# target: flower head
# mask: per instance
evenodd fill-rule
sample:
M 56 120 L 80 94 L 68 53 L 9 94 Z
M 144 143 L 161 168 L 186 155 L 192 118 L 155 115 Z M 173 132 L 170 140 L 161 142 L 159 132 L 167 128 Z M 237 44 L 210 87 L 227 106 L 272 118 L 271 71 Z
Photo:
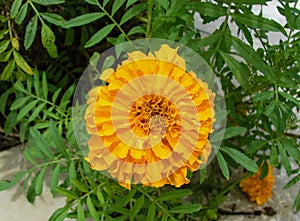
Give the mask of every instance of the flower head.
M 261 205 L 268 201 L 268 199 L 272 197 L 272 190 L 274 183 L 273 168 L 268 162 L 268 173 L 263 179 L 259 179 L 262 171 L 262 165 L 259 170 L 256 174 L 255 174 L 242 180 L 239 185 L 242 189 L 243 192 L 247 193 L 247 194 L 250 198 L 251 201 L 255 201 L 258 205 Z
M 190 181 L 186 178 L 187 170 L 196 171 L 201 164 L 205 164 L 211 151 L 211 146 L 208 139 L 209 134 L 213 131 L 212 126 L 215 119 L 214 106 L 213 102 L 215 95 L 208 87 L 206 83 L 196 78 L 196 74 L 192 71 L 186 72 L 186 61 L 177 54 L 177 49 L 173 49 L 166 45 L 162 45 L 159 50 L 152 53 L 145 54 L 139 51 L 128 53 L 128 57 L 116 70 L 108 69 L 102 73 L 101 79 L 109 83 L 108 85 L 94 88 L 89 92 L 88 106 L 85 117 L 87 130 L 91 137 L 88 144 L 89 152 L 87 159 L 93 169 L 107 172 L 124 186 L 130 189 L 130 184 L 141 183 L 148 186 L 158 187 L 168 184 L 178 187 Z

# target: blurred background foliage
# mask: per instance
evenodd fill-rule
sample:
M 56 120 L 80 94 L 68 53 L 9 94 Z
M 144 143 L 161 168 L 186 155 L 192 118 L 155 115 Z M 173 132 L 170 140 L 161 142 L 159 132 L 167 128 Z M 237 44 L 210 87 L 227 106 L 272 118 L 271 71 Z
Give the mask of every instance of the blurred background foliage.
M 242 179 L 230 177 L 234 168 L 244 168 L 248 171 L 246 176 L 256 171 L 261 162 L 268 161 L 275 167 L 286 171 L 290 179 L 284 188 L 289 188 L 300 180 L 299 126 L 300 74 L 300 15 L 296 0 L 279 0 L 280 5 L 277 9 L 286 20 L 284 26 L 263 16 L 262 12 L 255 14 L 252 7 L 265 5 L 270 1 L 264 0 L 231 0 L 209 1 L 191 0 L 187 1 L 175 0 L 121 0 L 115 1 L 103 0 L 2 0 L 0 4 L 0 131 L 7 138 L 13 135 L 24 147 L 24 157 L 33 164 L 31 169 L 19 172 L 9 181 L 0 181 L 0 190 L 6 190 L 23 179 L 28 201 L 32 203 L 43 191 L 45 173 L 51 170 L 50 188 L 54 198 L 58 193 L 66 197 L 66 205 L 56 210 L 49 220 L 55 221 L 63 220 L 67 217 L 83 220 L 90 216 L 94 220 L 215 220 L 218 216 L 218 207 L 226 198 L 226 194 Z M 190 175 L 191 183 L 179 189 L 168 186 L 158 189 L 139 186 L 135 186 L 129 191 L 96 171 L 90 169 L 75 141 L 72 124 L 71 99 L 77 82 L 95 51 L 100 53 L 117 44 L 127 41 L 146 37 L 167 39 L 178 42 L 191 48 L 203 57 L 221 80 L 225 95 L 227 111 L 227 126 L 224 139 L 216 158 L 207 168 Z M 222 21 L 220 26 L 212 33 L 203 33 L 194 28 L 194 14 L 198 12 L 205 25 L 217 20 Z M 280 32 L 285 37 L 277 44 L 270 44 L 269 32 Z M 294 207 L 298 212 L 300 208 L 300 190 L 295 198 Z M 238 34 L 231 30 L 232 24 L 238 26 Z M 254 40 L 261 42 L 259 48 L 254 47 Z M 267 174 L 268 167 L 263 167 L 263 174 Z M 218 174 L 223 174 L 227 181 L 223 178 Z

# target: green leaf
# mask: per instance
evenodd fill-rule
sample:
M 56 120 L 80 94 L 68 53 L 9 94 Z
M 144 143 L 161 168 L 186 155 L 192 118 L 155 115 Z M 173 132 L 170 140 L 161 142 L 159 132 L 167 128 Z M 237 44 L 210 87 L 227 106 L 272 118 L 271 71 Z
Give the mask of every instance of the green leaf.
M 61 187 L 57 187 L 56 192 L 63 196 L 67 197 L 71 199 L 77 199 L 79 198 L 75 192 L 65 189 Z
M 30 96 L 26 96 L 28 97 L 21 97 L 15 100 L 12 104 L 10 108 L 10 111 L 16 110 L 24 106 L 24 105 L 30 98 Z
M 120 8 L 125 2 L 127 0 L 117 0 L 119 1 L 114 1 L 114 3 L 112 7 L 112 10 L 111 15 L 113 16 Z
M 1 72 L 0 80 L 8 80 L 12 74 L 15 68 L 15 61 L 13 60 L 11 60 L 5 67 L 2 73 Z
M 62 89 L 63 88 L 58 88 L 54 93 L 52 97 L 52 102 L 55 103 Z
M 9 40 L 5 40 L 1 42 L 0 43 L 0 53 L 3 53 L 8 47 L 11 41 Z
M 139 0 L 128 0 L 126 5 L 126 9 L 133 4 Z
M 30 122 L 36 119 L 39 114 L 44 108 L 46 105 L 46 103 L 42 103 L 37 107 L 36 107 L 29 118 L 27 122 Z
M 63 17 L 57 14 L 45 12 L 39 14 L 44 18 L 44 19 L 53 24 L 57 26 L 61 26 L 65 20 Z
M 262 180 L 267 176 L 269 169 L 268 163 L 265 161 L 263 161 L 262 168 L 261 169 L 260 180 Z
M 264 4 L 269 0 L 229 0 L 229 2 L 232 2 L 238 4 L 244 4 L 248 5 L 259 4 Z
M 287 35 L 285 29 L 278 23 L 272 20 L 270 20 L 261 16 L 259 16 L 252 14 L 248 14 L 245 13 L 241 14 L 231 14 L 231 17 L 237 22 L 248 26 L 254 29 L 260 29 L 266 31 L 275 31 L 282 32 L 285 36 Z
M 132 206 L 132 210 L 130 212 L 130 220 L 134 220 L 135 217 L 139 212 L 143 206 L 144 204 L 144 195 L 143 195 L 137 199 L 133 207 Z
M 49 145 L 44 138 L 40 133 L 38 130 L 33 127 L 31 128 L 30 129 L 30 134 L 33 139 L 34 139 L 34 143 L 36 144 L 36 147 L 50 159 L 54 158 L 53 157 L 53 155 L 49 146 Z
M 264 91 L 262 92 L 261 92 L 257 94 L 253 97 L 253 102 L 258 103 L 256 102 L 267 100 L 269 100 L 274 97 L 274 91 Z
M 289 101 L 293 102 L 299 109 L 300 107 L 300 101 L 296 100 L 293 96 L 285 92 L 279 91 L 279 93 L 281 96 Z
M 27 172 L 28 171 L 20 171 L 16 173 L 12 179 L 13 180 L 7 181 L 8 180 L 4 181 L 0 181 L 0 191 L 2 191 L 8 189 L 12 187 L 22 179 Z
M 75 188 L 76 187 L 79 191 L 86 193 L 89 192 L 89 191 L 88 187 L 84 184 L 75 179 L 71 178 L 71 180 L 70 178 L 71 182 Z
M 134 196 L 136 192 L 136 189 L 131 189 L 125 197 L 124 195 L 124 198 L 120 201 L 119 205 L 124 206 L 125 206 L 131 201 Z
M 244 154 L 237 150 L 229 147 L 222 147 L 221 150 L 225 152 L 233 159 L 238 163 L 248 170 L 254 173 L 256 173 L 258 171 L 258 167 L 255 162 L 248 157 Z
M 167 221 L 168 219 L 168 213 L 165 212 L 162 217 L 161 221 Z
M 151 203 L 148 210 L 147 215 L 147 221 L 155 221 L 155 217 L 156 207 L 155 203 Z
M 27 92 L 24 87 L 22 83 L 19 81 L 17 81 L 14 85 L 13 87 L 17 90 L 27 94 Z
M 52 171 L 52 173 L 50 183 L 50 190 L 53 196 L 54 198 L 55 196 L 57 191 L 56 191 L 57 189 L 60 176 L 60 164 L 58 163 Z
M 33 75 L 34 72 L 33 71 L 31 68 L 20 54 L 15 50 L 13 52 L 14 58 L 17 64 L 22 70 L 28 74 Z
M 253 48 L 246 44 L 238 38 L 232 36 L 231 38 L 233 47 L 234 47 L 239 54 L 248 62 L 248 64 L 252 65 L 257 69 L 262 71 L 263 73 L 264 74 L 269 75 L 272 79 L 273 77 L 273 71 L 264 61 L 260 56 Z
M 93 220 L 95 221 L 99 221 L 99 217 L 93 203 L 92 202 L 90 197 L 88 194 L 87 201 L 87 206 L 91 216 L 92 216 Z
M 224 177 L 228 180 L 229 178 L 229 170 L 227 164 L 227 163 L 224 158 L 222 154 L 221 155 L 220 151 L 215 155 L 217 156 L 217 160 L 222 172 Z
M 38 4 L 45 5 L 55 5 L 65 3 L 65 0 L 32 0 L 32 2 L 34 2 Z
M 99 4 L 98 0 L 83 0 L 86 2 L 92 5 L 99 5 Z
M 223 7 L 219 6 L 218 5 L 207 2 L 190 2 L 188 5 L 188 9 L 190 9 L 200 13 L 202 15 L 203 15 L 216 18 L 227 15 L 226 14 L 226 12 Z
M 1 94 L 0 99 L 0 113 L 2 113 L 5 117 L 5 110 L 7 106 L 7 104 L 6 106 L 9 95 L 13 92 L 13 88 L 11 88 L 5 91 L 5 92 Z
M 300 190 L 298 190 L 298 193 L 295 199 L 293 206 L 293 208 L 295 208 L 297 212 L 300 210 Z
M 180 190 L 173 190 L 162 194 L 155 200 L 160 201 L 167 201 L 176 199 L 180 199 L 186 196 L 188 196 L 194 193 L 192 192 L 194 191 L 186 189 L 182 189 Z
M 37 196 L 42 194 L 44 180 L 45 174 L 47 170 L 47 166 L 44 166 L 42 170 L 37 174 L 37 179 L 35 187 L 35 191 Z
M 82 26 L 88 24 L 97 20 L 101 18 L 105 15 L 105 13 L 99 12 L 93 12 L 95 13 L 90 13 L 82 15 L 79 16 L 67 21 L 63 23 L 62 27 L 65 28 L 69 28 L 73 27 Z
M 297 143 L 294 140 L 294 142 L 291 140 L 287 138 L 283 138 L 281 141 L 285 149 L 289 155 L 290 157 L 295 158 L 293 159 L 297 162 L 300 162 L 300 154 Z
M 7 62 L 9 59 L 11 55 L 13 50 L 11 49 L 8 51 L 4 52 L 0 54 L 0 62 Z
M 127 34 L 127 36 L 128 36 L 136 34 L 145 34 L 146 31 L 144 27 L 140 26 L 135 26 L 131 29 L 130 30 Z
M 282 163 L 286 171 L 288 176 L 292 175 L 291 174 L 291 169 L 292 171 L 291 164 L 288 157 L 286 152 L 281 142 L 277 141 L 278 149 L 281 159 L 281 163 Z
M 16 17 L 17 13 L 18 13 L 22 3 L 22 0 L 14 0 L 12 5 L 11 7 L 10 16 L 12 19 Z
M 269 116 L 270 116 L 270 115 L 273 111 L 276 105 L 276 100 L 272 100 L 269 105 L 265 108 L 264 115 Z
M 300 178 L 300 174 L 299 174 L 296 176 L 287 183 L 284 187 L 284 189 L 287 189 L 293 186 L 298 182 L 299 182 Z
M 197 212 L 202 208 L 200 204 L 185 204 L 187 205 L 182 205 L 174 207 L 169 210 L 170 213 L 180 213 L 185 214 Z
M 78 201 L 77 208 L 77 220 L 80 221 L 85 221 L 86 220 L 85 217 L 84 210 L 83 210 L 81 201 Z
M 221 51 L 220 52 L 220 53 L 224 60 L 227 64 L 230 69 L 237 80 L 239 82 L 243 88 L 247 89 L 249 81 L 248 79 L 250 74 L 250 72 L 248 68 L 244 64 L 239 62 L 234 58 L 228 54 Z
M 273 144 L 272 144 L 270 156 L 270 163 L 271 165 L 276 167 L 278 164 L 278 152 L 276 146 Z
M 55 43 L 55 36 L 53 32 L 49 26 L 48 26 L 44 23 L 42 23 L 42 28 L 41 32 L 42 44 L 47 50 L 50 56 L 54 58 L 58 57 L 57 56 L 57 49 Z
M 127 11 L 125 13 L 122 18 L 120 22 L 120 25 L 122 25 L 140 13 L 145 10 L 145 9 L 147 5 L 148 4 L 142 3 L 140 4 L 139 4 L 131 8 Z
M 101 29 L 92 36 L 85 45 L 84 47 L 86 48 L 91 47 L 103 40 L 107 35 L 111 32 L 115 25 L 113 24 L 109 24 L 111 25 L 108 25 Z
M 223 140 L 224 138 L 224 140 L 230 138 L 240 135 L 246 132 L 247 130 L 247 128 L 238 126 L 236 127 L 232 127 L 226 128 L 224 136 Z
M 26 197 L 28 201 L 28 202 L 33 203 L 34 203 L 36 196 L 35 187 L 37 179 L 37 176 L 35 176 L 32 181 L 27 191 L 27 193 Z
M 246 149 L 246 154 L 252 156 L 257 152 L 263 148 L 268 142 L 263 140 L 251 140 L 250 144 L 249 145 Z
M 34 41 L 36 35 L 38 19 L 37 16 L 34 16 L 31 21 L 30 21 L 26 27 L 26 29 L 24 41 L 24 46 L 27 51 L 31 46 Z
M 76 179 L 76 173 L 77 175 L 76 171 L 75 164 L 74 160 L 72 160 L 69 166 L 69 177 L 71 181 L 72 177 L 74 179 Z
M 96 194 L 99 202 L 101 206 L 105 206 L 105 200 L 103 195 L 100 189 L 98 187 Z
M 51 216 L 48 221 L 64 221 L 68 214 L 69 208 L 70 207 L 65 206 L 67 207 L 60 208 L 55 211 Z
M 20 25 L 21 25 L 25 18 L 27 13 L 28 7 L 28 3 L 26 2 L 21 8 L 16 17 L 15 18 L 15 22 Z
M 17 120 L 16 118 L 17 122 L 18 122 L 22 119 L 31 111 L 33 111 L 33 109 L 36 105 L 38 101 L 36 100 L 34 100 L 32 101 L 25 106 L 23 106 L 25 107 L 21 109 L 17 116 Z
M 66 146 L 64 141 L 62 137 L 59 133 L 58 129 L 53 121 L 51 119 L 50 124 L 50 133 L 52 138 L 55 142 L 54 141 L 55 145 L 59 151 L 65 158 L 69 159 L 71 157 L 67 154 L 66 150 Z
M 65 110 L 67 105 L 70 101 L 71 96 L 72 97 L 75 87 L 74 83 L 73 85 L 70 86 L 67 90 L 62 97 L 60 104 L 61 105 L 59 105 L 62 110 Z
M 47 101 L 48 95 L 48 86 L 47 81 L 46 72 L 43 72 L 42 80 L 42 84 L 43 94 L 44 97 Z

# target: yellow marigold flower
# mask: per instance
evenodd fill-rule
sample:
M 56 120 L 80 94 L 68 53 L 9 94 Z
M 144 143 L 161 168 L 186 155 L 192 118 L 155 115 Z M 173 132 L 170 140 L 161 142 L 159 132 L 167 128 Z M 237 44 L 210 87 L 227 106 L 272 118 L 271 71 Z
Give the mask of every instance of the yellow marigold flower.
M 253 175 L 242 180 L 239 185 L 242 189 L 243 192 L 247 193 L 247 194 L 250 198 L 251 201 L 255 201 L 258 205 L 261 205 L 268 201 L 268 199 L 272 197 L 272 189 L 274 184 L 274 180 L 275 178 L 273 175 L 273 168 L 268 162 L 268 173 L 261 181 L 260 176 L 262 169 L 262 165 L 257 173 Z
M 186 61 L 178 55 L 177 49 L 172 49 L 166 44 L 161 46 L 159 50 L 152 53 L 145 54 L 139 51 L 128 53 L 128 58 L 116 70 L 108 69 L 103 72 L 100 78 L 110 84 L 94 88 L 89 92 L 88 106 L 85 114 L 86 128 L 91 137 L 88 144 L 89 150 L 87 160 L 93 169 L 106 172 L 118 180 L 120 184 L 128 188 L 133 184 L 140 183 L 147 186 L 158 187 L 168 184 L 178 187 L 189 182 L 187 178 L 187 170 L 196 171 L 201 165 L 206 163 L 211 151 L 211 146 L 208 139 L 209 134 L 213 131 L 212 125 L 215 120 L 214 103 L 215 94 L 209 89 L 207 83 L 196 78 L 196 74 L 192 71 L 186 72 Z

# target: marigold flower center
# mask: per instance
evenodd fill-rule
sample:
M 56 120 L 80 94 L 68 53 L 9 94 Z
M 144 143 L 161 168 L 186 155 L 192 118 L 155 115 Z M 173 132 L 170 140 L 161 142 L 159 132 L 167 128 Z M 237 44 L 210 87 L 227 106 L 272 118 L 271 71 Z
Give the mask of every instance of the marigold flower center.
M 141 137 L 145 137 L 150 135 L 158 136 L 162 138 L 165 137 L 166 133 L 174 131 L 181 127 L 181 123 L 180 116 L 174 104 L 168 99 L 162 96 L 150 94 L 151 95 L 146 95 L 138 99 L 131 107 L 129 113 L 129 119 L 130 125 L 133 130 L 137 135 Z

